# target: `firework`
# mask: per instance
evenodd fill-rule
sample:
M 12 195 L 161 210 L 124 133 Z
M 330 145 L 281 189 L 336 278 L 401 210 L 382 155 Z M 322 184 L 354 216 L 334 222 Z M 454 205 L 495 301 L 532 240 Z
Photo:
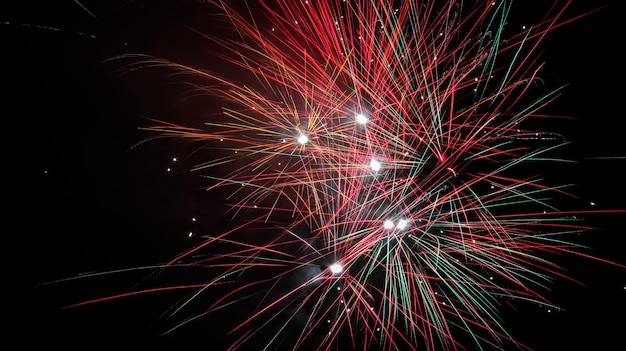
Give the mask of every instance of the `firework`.
M 547 91 L 541 89 L 539 44 L 551 30 L 567 22 L 561 17 L 566 6 L 554 7 L 540 23 L 519 29 L 507 26 L 512 1 L 342 1 L 210 2 L 233 31 L 217 36 L 201 33 L 217 48 L 225 64 L 236 68 L 234 75 L 207 71 L 155 58 L 127 55 L 119 59 L 134 60 L 126 69 L 162 66 L 194 77 L 193 89 L 219 98 L 224 114 L 207 120 L 201 128 L 162 122 L 145 129 L 164 137 L 180 138 L 212 146 L 216 156 L 193 167 L 208 180 L 207 191 L 229 191 L 232 226 L 158 267 L 157 271 L 176 266 L 204 267 L 207 276 L 200 284 L 164 287 L 155 290 L 184 289 L 194 291 L 168 312 L 169 333 L 236 307 L 248 312 L 227 331 L 232 338 L 229 351 L 253 346 L 255 350 L 412 349 L 470 349 L 477 345 L 501 348 L 515 342 L 499 319 L 502 301 L 521 301 L 552 305 L 541 292 L 555 277 L 567 277 L 549 258 L 555 254 L 580 254 L 566 236 L 589 228 L 571 218 L 575 213 L 557 209 L 552 199 L 569 196 L 563 187 L 546 185 L 529 167 L 549 158 L 564 141 L 559 135 L 530 127 L 546 118 L 542 110 L 560 94 L 560 87 Z M 138 289 L 127 295 L 152 292 Z

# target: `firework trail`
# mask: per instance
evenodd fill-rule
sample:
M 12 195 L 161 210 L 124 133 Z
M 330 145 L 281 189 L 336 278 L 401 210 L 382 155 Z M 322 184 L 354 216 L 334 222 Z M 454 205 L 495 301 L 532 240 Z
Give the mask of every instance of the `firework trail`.
M 564 188 L 544 185 L 540 176 L 528 171 L 564 143 L 559 135 L 526 127 L 547 117 L 540 112 L 560 94 L 560 89 L 541 91 L 539 45 L 547 33 L 568 21 L 561 18 L 567 4 L 554 7 L 538 25 L 514 30 L 507 27 L 512 1 L 343 1 L 209 1 L 233 31 L 220 37 L 199 33 L 218 46 L 225 64 L 236 67 L 236 78 L 151 57 L 124 55 L 127 71 L 163 65 L 176 73 L 194 76 L 194 90 L 220 98 L 224 113 L 195 128 L 163 122 L 146 129 L 164 137 L 181 138 L 214 146 L 220 155 L 193 168 L 208 178 L 208 190 L 229 189 L 232 208 L 232 227 L 173 259 L 158 270 L 172 266 L 201 266 L 211 273 L 205 282 L 191 286 L 171 286 L 160 290 L 190 289 L 194 292 L 169 311 L 169 320 L 178 320 L 167 333 L 236 306 L 249 306 L 248 314 L 230 330 L 232 351 L 252 345 L 257 350 L 296 349 L 333 350 L 341 347 L 359 350 L 434 349 L 459 350 L 517 344 L 500 321 L 499 310 L 503 301 L 527 301 L 550 305 L 541 292 L 555 277 L 568 277 L 547 258 L 555 254 L 581 254 L 566 235 L 588 229 L 554 206 L 552 198 L 569 196 Z M 203 298 L 211 302 L 200 311 L 191 307 Z M 132 294 L 153 292 L 139 289 Z

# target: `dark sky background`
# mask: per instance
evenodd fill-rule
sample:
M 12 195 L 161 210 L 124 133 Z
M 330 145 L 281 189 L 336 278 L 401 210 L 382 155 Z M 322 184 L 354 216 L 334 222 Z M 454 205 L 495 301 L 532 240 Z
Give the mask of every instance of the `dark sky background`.
M 8 321 L 12 335 L 23 345 L 91 348 L 95 345 L 154 347 L 163 345 L 181 350 L 203 347 L 208 350 L 221 350 L 218 330 L 204 325 L 155 341 L 149 327 L 179 295 L 167 293 L 138 297 L 71 310 L 58 310 L 62 306 L 89 298 L 109 295 L 129 289 L 145 274 L 124 274 L 53 284 L 40 284 L 89 272 L 113 270 L 165 262 L 199 240 L 187 234 L 211 232 L 219 218 L 221 199 L 200 190 L 203 181 L 187 171 L 193 164 L 190 145 L 169 141 L 155 141 L 132 147 L 150 134 L 137 130 L 152 118 L 196 123 L 210 107 L 197 100 L 185 100 L 180 88 L 161 72 L 153 71 L 117 78 L 114 65 L 102 62 L 122 53 L 145 53 L 200 67 L 216 67 L 207 42 L 185 27 L 211 30 L 210 10 L 191 1 L 54 1 L 3 2 L 0 6 L 2 66 L 4 135 L 6 158 L 8 221 L 4 234 L 11 239 L 5 248 L 7 308 L 18 312 Z M 584 12 L 605 3 L 608 7 L 553 32 L 544 44 L 547 76 L 568 85 L 561 99 L 549 109 L 575 119 L 557 127 L 572 143 L 567 150 L 569 157 L 582 160 L 579 164 L 567 166 L 551 176 L 565 183 L 573 182 L 582 207 L 594 202 L 599 209 L 626 209 L 625 160 L 590 159 L 595 157 L 626 156 L 624 140 L 624 94 L 623 15 L 616 0 L 575 1 L 570 13 Z M 538 350 L 625 350 L 626 270 L 584 259 L 559 258 L 573 277 L 587 285 L 558 280 L 547 295 L 564 309 L 550 312 L 540 306 L 520 304 L 518 314 L 506 313 L 506 323 L 517 338 Z M 591 254 L 626 264 L 626 234 L 623 229 L 624 214 L 590 215 L 590 221 L 604 229 L 581 235 L 580 241 L 591 246 Z M 534 16 L 532 2 L 529 6 L 515 16 Z

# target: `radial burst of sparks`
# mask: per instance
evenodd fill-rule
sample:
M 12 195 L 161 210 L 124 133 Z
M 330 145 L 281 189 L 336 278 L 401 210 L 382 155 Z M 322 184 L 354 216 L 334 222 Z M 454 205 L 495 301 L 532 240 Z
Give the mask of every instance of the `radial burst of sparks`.
M 159 64 L 207 80 L 201 89 L 223 100 L 223 116 L 206 121 L 204 129 L 164 123 L 146 129 L 166 136 L 223 145 L 220 155 L 194 167 L 211 181 L 208 191 L 222 188 L 230 190 L 235 225 L 174 258 L 164 267 L 179 265 L 201 266 L 214 273 L 199 285 L 177 287 L 195 292 L 173 309 L 168 320 L 179 320 L 169 332 L 238 304 L 250 304 L 249 313 L 233 326 L 231 351 L 252 345 L 257 350 L 298 349 L 333 350 L 340 346 L 360 350 L 428 349 L 463 350 L 478 345 L 503 349 L 514 340 L 499 319 L 499 305 L 504 300 L 552 305 L 541 292 L 554 277 L 565 277 L 563 270 L 545 258 L 557 253 L 578 254 L 576 245 L 565 240 L 568 234 L 589 229 L 552 204 L 552 197 L 569 196 L 563 188 L 544 185 L 539 175 L 528 175 L 528 168 L 547 158 L 562 143 L 558 136 L 528 128 L 528 122 L 546 117 L 541 110 L 560 95 L 560 87 L 537 95 L 542 65 L 538 55 L 539 44 L 549 31 L 569 21 L 561 17 L 567 5 L 555 6 L 542 22 L 514 31 L 506 26 L 512 1 L 446 1 L 321 0 L 306 1 L 209 1 L 233 30 L 233 36 L 202 35 L 221 48 L 225 62 L 238 68 L 238 79 L 158 59 L 129 55 L 119 59 L 131 60 L 130 69 Z M 203 298 L 211 302 L 201 312 L 186 307 Z

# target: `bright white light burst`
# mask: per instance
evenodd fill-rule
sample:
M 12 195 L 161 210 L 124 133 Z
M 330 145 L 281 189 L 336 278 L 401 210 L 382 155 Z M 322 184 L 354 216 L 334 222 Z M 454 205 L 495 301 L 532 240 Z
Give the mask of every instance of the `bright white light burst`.
M 405 219 L 400 219 L 397 225 L 397 228 L 401 230 L 406 228 L 408 224 L 408 221 Z
M 298 141 L 299 143 L 304 145 L 305 144 L 309 141 L 308 137 L 306 135 L 302 134 L 298 139 Z
M 357 113 L 356 118 L 357 123 L 364 125 L 367 124 L 368 120 L 363 114 L 358 114 Z
M 379 171 L 381 168 L 381 163 L 378 161 L 374 159 L 373 158 L 370 162 L 370 168 L 375 172 Z
M 385 220 L 383 224 L 383 227 L 388 230 L 393 228 L 394 226 L 394 225 L 393 221 L 388 219 L 389 220 Z
M 338 263 L 333 263 L 329 268 L 332 274 L 338 274 L 342 272 L 343 270 L 343 269 L 342 265 Z

